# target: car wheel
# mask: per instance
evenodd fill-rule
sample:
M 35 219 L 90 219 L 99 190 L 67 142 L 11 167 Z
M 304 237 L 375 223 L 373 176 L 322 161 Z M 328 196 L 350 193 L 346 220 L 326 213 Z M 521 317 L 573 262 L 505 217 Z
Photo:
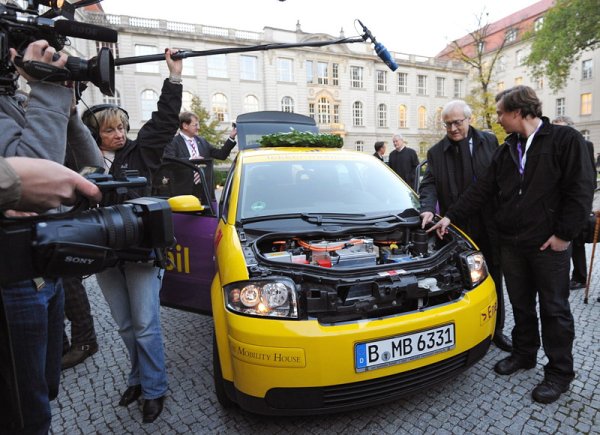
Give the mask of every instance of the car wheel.
M 215 393 L 218 401 L 223 408 L 230 408 L 235 406 L 235 402 L 232 401 L 228 396 L 226 392 L 219 357 L 216 339 L 216 336 L 213 332 L 213 374 Z

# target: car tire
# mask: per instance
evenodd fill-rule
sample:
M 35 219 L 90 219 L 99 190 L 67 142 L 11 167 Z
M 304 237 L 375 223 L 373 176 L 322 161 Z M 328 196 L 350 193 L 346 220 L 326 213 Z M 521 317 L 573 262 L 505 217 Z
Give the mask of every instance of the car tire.
M 220 405 L 224 408 L 231 408 L 235 406 L 235 402 L 231 400 L 227 394 L 224 383 L 219 357 L 216 339 L 216 336 L 213 332 L 213 376 L 214 382 L 215 394 Z

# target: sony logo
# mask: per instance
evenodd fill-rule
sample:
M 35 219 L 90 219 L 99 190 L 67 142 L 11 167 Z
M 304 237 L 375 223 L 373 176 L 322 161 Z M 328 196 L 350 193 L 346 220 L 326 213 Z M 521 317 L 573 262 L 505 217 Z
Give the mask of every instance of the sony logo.
M 88 265 L 92 264 L 95 260 L 94 259 L 78 257 L 68 256 L 65 257 L 65 262 L 70 263 L 84 264 Z

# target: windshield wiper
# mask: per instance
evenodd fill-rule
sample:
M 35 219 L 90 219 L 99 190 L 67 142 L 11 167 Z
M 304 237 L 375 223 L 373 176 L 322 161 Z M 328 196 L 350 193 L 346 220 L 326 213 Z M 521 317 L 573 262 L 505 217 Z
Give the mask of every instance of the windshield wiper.
M 376 223 L 393 221 L 406 222 L 406 219 L 397 214 L 386 214 L 373 216 L 373 215 L 345 213 L 304 213 L 302 218 L 310 222 L 320 225 L 324 223 L 363 223 L 376 224 Z
M 245 218 L 240 219 L 239 223 L 243 224 L 257 222 L 273 220 L 288 219 L 300 219 L 304 218 L 304 213 L 290 213 L 288 214 L 265 215 Z

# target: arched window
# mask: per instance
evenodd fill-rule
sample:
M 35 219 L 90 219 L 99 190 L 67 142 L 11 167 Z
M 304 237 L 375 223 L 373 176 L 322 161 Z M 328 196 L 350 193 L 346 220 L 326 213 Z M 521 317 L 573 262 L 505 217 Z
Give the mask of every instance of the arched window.
M 228 108 L 228 102 L 227 98 L 224 94 L 220 93 L 215 93 L 212 98 L 212 113 L 214 118 L 220 122 L 225 122 L 229 121 Z
M 155 91 L 150 89 L 147 89 L 141 92 L 141 108 L 142 120 L 145 121 L 150 119 L 153 111 L 156 110 L 157 106 L 158 99 L 158 95 Z
M 247 95 L 244 100 L 244 111 L 247 112 L 254 112 L 259 110 L 259 101 L 257 97 L 253 95 Z
M 317 107 L 318 123 L 321 124 L 330 124 L 331 122 L 330 108 L 330 104 L 329 100 L 325 97 L 321 97 L 318 101 Z
M 194 97 L 192 93 L 187 91 L 183 91 L 182 96 L 182 106 L 181 110 L 184 111 L 191 111 L 193 97 Z
M 401 128 L 406 128 L 407 126 L 407 107 L 404 105 L 400 105 L 398 109 L 398 127 Z
M 424 106 L 420 106 L 418 109 L 418 127 L 419 129 L 423 129 L 427 128 L 427 110 Z
M 352 117 L 353 121 L 353 126 L 362 126 L 364 125 L 363 118 L 363 106 L 362 102 L 358 101 L 357 101 L 353 103 Z
M 103 103 L 106 104 L 113 104 L 120 107 L 121 105 L 121 101 L 120 94 L 118 90 L 115 90 L 115 94 L 113 97 L 109 96 L 103 95 Z
M 287 96 L 286 96 L 282 98 L 281 103 L 281 111 L 286 112 L 294 113 L 294 101 L 291 97 Z
M 387 127 L 387 106 L 384 104 L 379 104 L 378 107 L 378 127 Z

